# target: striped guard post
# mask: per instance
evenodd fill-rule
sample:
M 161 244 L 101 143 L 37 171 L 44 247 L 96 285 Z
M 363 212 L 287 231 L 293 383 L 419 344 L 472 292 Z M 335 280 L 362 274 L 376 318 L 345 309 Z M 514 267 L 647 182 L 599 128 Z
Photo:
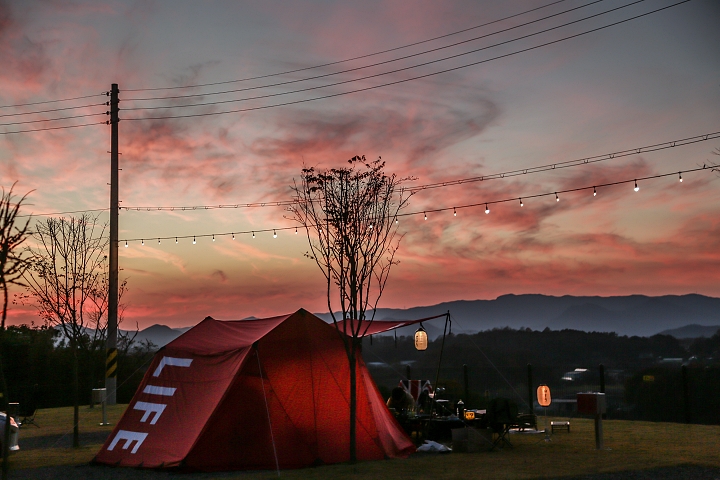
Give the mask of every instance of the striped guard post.
M 106 350 L 106 369 L 105 378 L 117 378 L 117 348 L 110 348 Z

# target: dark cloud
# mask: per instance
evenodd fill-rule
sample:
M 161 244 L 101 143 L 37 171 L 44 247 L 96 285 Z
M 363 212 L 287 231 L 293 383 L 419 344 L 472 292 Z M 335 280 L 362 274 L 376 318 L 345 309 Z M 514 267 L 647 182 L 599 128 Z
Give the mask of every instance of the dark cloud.
M 216 279 L 223 283 L 226 283 L 228 279 L 227 275 L 221 270 L 216 270 L 212 272 L 211 276 Z

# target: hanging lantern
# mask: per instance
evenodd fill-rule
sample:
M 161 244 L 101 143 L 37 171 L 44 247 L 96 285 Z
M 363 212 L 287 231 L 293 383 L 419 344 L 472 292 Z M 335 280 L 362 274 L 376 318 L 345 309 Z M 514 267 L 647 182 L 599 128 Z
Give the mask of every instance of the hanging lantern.
M 427 349 L 428 343 L 428 337 L 427 333 L 421 323 L 421 325 L 415 333 L 414 339 L 415 343 L 415 348 L 419 351 L 423 351 Z
M 548 407 L 551 403 L 551 397 L 550 388 L 546 385 L 540 385 L 537 389 L 537 396 L 538 404 L 543 407 Z

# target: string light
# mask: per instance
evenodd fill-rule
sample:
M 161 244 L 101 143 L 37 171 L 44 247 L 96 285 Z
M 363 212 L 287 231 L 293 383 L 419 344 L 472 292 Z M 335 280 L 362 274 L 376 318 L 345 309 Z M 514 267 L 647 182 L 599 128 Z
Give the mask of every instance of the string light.
M 159 237 L 158 240 L 158 244 L 162 243 L 161 242 Z
M 273 230 L 273 238 L 277 238 L 277 234 L 275 230 Z
M 453 213 L 456 218 L 457 214 L 457 213 L 455 208 L 453 208 Z
M 720 131 L 677 140 L 664 142 L 595 156 L 561 162 L 557 164 L 558 168 L 564 168 L 578 166 L 620 158 L 637 154 L 641 151 L 646 153 L 712 140 L 720 137 Z M 408 189 L 411 193 L 427 189 L 452 186 L 481 181 L 542 172 L 551 169 L 552 165 L 548 164 L 530 168 L 490 174 L 479 177 L 471 177 L 416 186 Z M 125 207 L 119 207 L 125 210 L 145 211 L 150 210 L 158 211 L 183 210 L 204 210 L 246 207 L 286 206 L 296 204 L 298 200 L 281 200 L 283 201 L 245 203 L 218 205 L 180 206 Z M 63 213 L 77 213 L 75 212 L 59 212 Z M 37 216 L 46 214 L 33 214 Z
M 176 236 L 175 241 L 175 243 L 178 244 L 178 239 Z
M 298 233 L 298 229 L 299 228 L 295 227 L 295 232 L 296 236 Z
M 141 246 L 144 246 L 144 240 L 141 240 Z
M 522 208 L 524 204 L 523 203 L 522 198 L 518 199 L 520 200 L 520 205 Z
M 212 238 L 213 243 L 215 240 L 215 236 L 213 233 Z
M 683 182 L 683 178 L 682 177 L 681 172 L 678 172 L 679 178 L 679 182 Z
M 635 180 L 634 191 L 637 192 L 639 191 L 639 187 L 637 183 L 637 180 Z
M 232 240 L 235 240 L 235 235 L 236 234 L 232 233 Z
M 558 192 L 555 192 L 556 202 L 559 202 L 559 197 L 557 193 Z
M 678 179 L 682 179 L 682 172 L 673 172 L 661 174 L 653 175 L 631 180 L 629 179 L 592 186 L 585 186 L 552 192 L 548 192 L 531 195 L 526 195 L 526 198 L 538 198 L 551 195 L 556 195 L 556 201 L 559 201 L 559 193 L 565 193 L 576 192 L 592 188 L 593 192 L 593 196 L 597 196 L 597 188 L 612 186 L 631 183 L 635 186 L 638 181 L 661 178 L 671 176 L 678 174 Z M 490 213 L 489 203 L 502 203 L 518 201 L 524 206 L 523 197 L 512 197 L 514 198 L 496 199 L 492 201 L 475 203 L 449 207 L 442 207 L 430 210 L 430 212 L 453 211 L 454 214 L 458 208 L 470 208 L 485 205 L 485 210 L 486 214 Z M 404 213 L 396 213 L 394 216 L 397 225 L 400 217 L 420 214 L 422 212 L 427 219 L 427 210 L 421 212 L 417 211 Z M 293 229 L 298 230 L 297 226 L 293 227 L 288 227 L 272 228 L 260 230 L 260 232 L 272 232 L 275 238 L 277 234 L 277 230 L 289 230 Z M 230 235 L 234 236 L 237 232 L 229 233 L 217 233 L 198 235 L 202 237 L 213 237 L 216 235 Z M 714 171 L 706 166 L 688 170 L 684 173 L 692 172 L 696 172 L 701 170 L 709 172 Z M 144 239 L 133 238 L 119 240 L 124 241 L 127 248 L 130 241 L 135 241 L 140 240 L 144 246 Z M 320 232 L 324 229 L 319 225 L 307 225 L 307 227 L 317 227 Z M 255 231 L 238 232 L 244 234 L 251 233 L 253 238 L 255 238 Z M 156 237 L 159 241 L 163 239 L 171 239 L 174 237 Z M 193 240 L 193 244 L 196 244 L 196 235 L 192 235 Z M 179 237 L 175 236 L 175 241 L 177 245 Z M 190 234 L 181 238 L 191 238 Z

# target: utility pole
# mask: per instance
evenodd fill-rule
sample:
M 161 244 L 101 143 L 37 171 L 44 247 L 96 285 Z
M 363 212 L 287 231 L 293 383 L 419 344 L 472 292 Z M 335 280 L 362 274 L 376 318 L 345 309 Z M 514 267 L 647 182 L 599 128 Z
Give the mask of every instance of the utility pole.
M 118 279 L 118 213 L 119 207 L 118 184 L 119 158 L 118 145 L 119 101 L 119 90 L 117 84 L 112 84 L 110 94 L 111 157 L 110 223 L 109 264 L 108 321 L 106 349 L 106 366 L 105 383 L 107 404 L 116 405 L 117 371 L 117 336 L 119 292 Z

